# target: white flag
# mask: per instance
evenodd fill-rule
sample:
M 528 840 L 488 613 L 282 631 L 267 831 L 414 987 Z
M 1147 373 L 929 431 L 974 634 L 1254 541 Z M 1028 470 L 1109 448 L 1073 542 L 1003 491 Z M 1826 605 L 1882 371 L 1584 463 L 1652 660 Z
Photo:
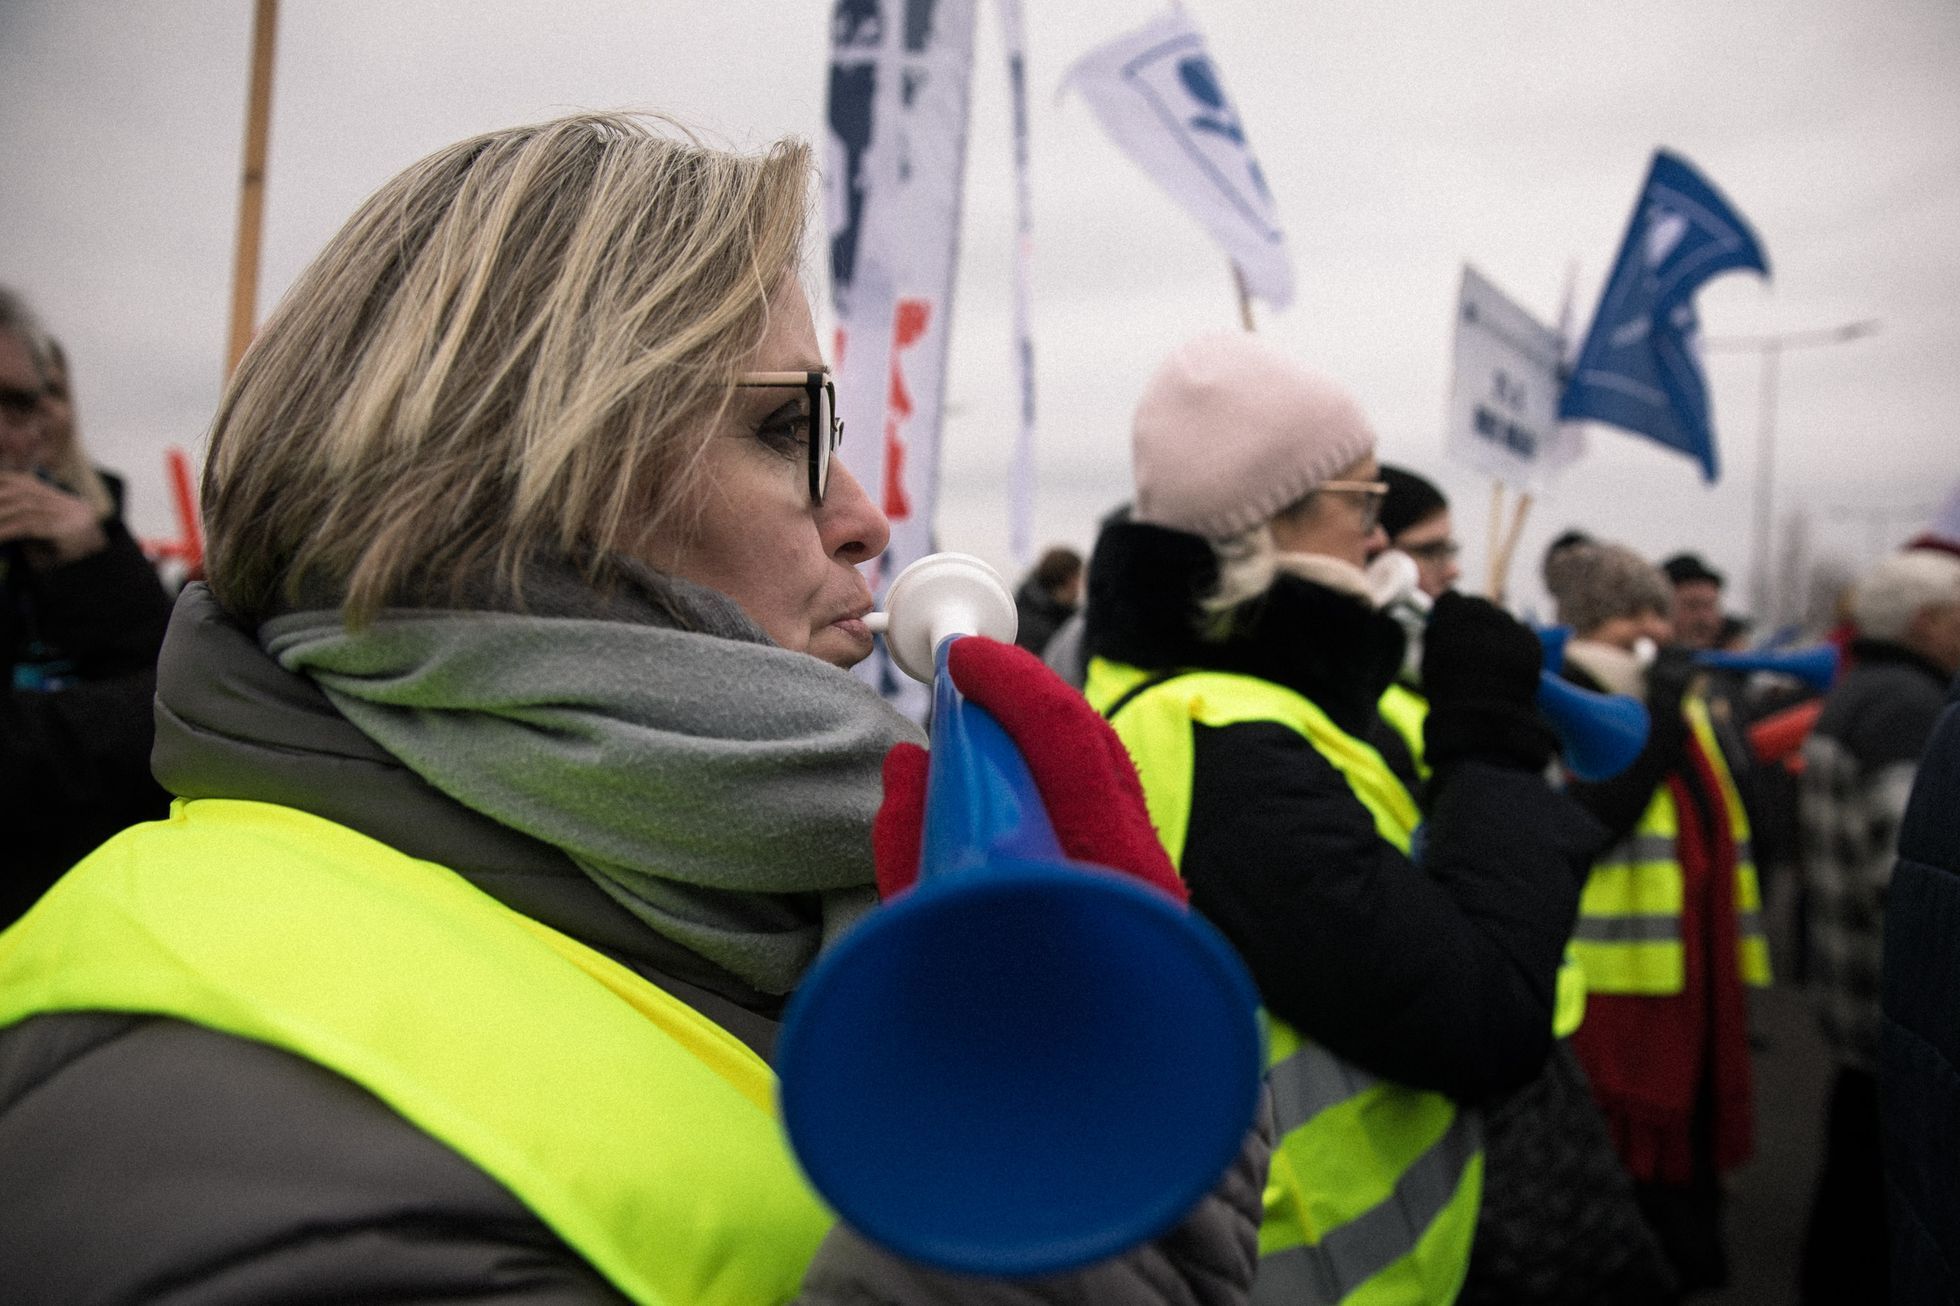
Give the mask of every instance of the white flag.
M 1062 90 L 1077 89 L 1110 136 L 1137 164 L 1210 232 L 1241 272 L 1249 292 L 1276 308 L 1286 308 L 1293 296 L 1292 272 L 1274 202 L 1231 99 L 1197 29 L 1180 9 L 1090 51 L 1065 74 Z

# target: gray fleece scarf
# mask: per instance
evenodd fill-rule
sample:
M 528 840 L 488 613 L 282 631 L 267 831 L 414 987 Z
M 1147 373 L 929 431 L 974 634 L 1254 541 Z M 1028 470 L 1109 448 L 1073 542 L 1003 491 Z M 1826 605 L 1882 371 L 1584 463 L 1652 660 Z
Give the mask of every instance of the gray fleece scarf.
M 348 631 L 337 609 L 302 611 L 270 619 L 259 630 L 260 643 L 283 667 L 310 677 L 349 721 L 431 785 L 478 812 L 562 850 L 607 893 L 654 930 L 772 995 L 791 991 L 821 947 L 874 903 L 869 830 L 881 796 L 881 760 L 894 742 L 922 739 L 917 729 L 849 673 L 775 645 L 726 598 L 615 559 L 610 571 L 624 580 L 602 595 L 568 567 L 537 566 L 525 574 L 524 610 L 390 609 L 363 630 Z

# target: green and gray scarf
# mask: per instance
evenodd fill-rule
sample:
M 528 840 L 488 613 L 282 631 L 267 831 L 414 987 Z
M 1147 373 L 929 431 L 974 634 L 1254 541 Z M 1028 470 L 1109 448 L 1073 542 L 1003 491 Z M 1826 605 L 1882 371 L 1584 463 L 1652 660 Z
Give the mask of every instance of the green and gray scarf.
M 921 739 L 920 732 L 851 674 L 775 645 L 729 601 L 713 592 L 627 564 L 613 569 L 626 580 L 603 595 L 565 566 L 528 571 L 523 611 L 474 608 L 389 610 L 364 629 L 349 631 L 337 610 L 304 611 L 273 618 L 260 628 L 260 643 L 286 668 L 310 677 L 350 722 L 437 789 L 493 819 L 562 850 L 606 892 L 654 930 L 770 994 L 792 990 L 820 948 L 874 903 L 869 830 L 881 797 L 881 760 L 895 742 Z

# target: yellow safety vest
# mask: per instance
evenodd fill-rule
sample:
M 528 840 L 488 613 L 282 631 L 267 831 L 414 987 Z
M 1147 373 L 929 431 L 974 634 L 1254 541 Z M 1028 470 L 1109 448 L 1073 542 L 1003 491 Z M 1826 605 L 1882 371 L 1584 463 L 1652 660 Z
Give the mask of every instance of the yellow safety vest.
M 341 825 L 287 807 L 234 800 L 177 801 L 167 820 L 132 827 L 72 869 L 0 942 L 0 1027 L 53 1011 L 102 1010 L 165 1015 L 282 1048 L 346 1077 L 491 1175 L 632 1301 L 672 1306 L 782 1302 L 796 1296 L 807 1264 L 834 1219 L 802 1180 L 777 1122 L 772 1070 L 734 1036 L 618 963 L 502 905 L 447 868 L 410 857 Z
M 1423 729 L 1429 706 L 1425 697 L 1399 682 L 1390 685 L 1378 701 L 1378 710 L 1383 719 L 1405 743 L 1419 776 L 1426 779 L 1430 773 L 1424 757 L 1424 740 Z
M 1631 834 L 1594 865 L 1582 894 L 1574 946 L 1591 992 L 1627 995 L 1669 995 L 1681 992 L 1685 983 L 1685 958 L 1681 927 L 1684 887 L 1677 846 L 1678 812 L 1670 789 L 1660 785 Z M 1746 814 L 1702 701 L 1691 697 L 1682 704 L 1691 730 L 1714 771 L 1732 829 L 1737 857 L 1734 888 L 1738 926 L 1738 967 L 1745 983 L 1766 987 L 1771 979 L 1760 894 Z
M 1450 1302 L 1464 1280 L 1480 1200 L 1483 1159 L 1478 1116 L 1440 1094 L 1407 1088 L 1368 1074 L 1267 1015 L 1269 1081 L 1273 1089 L 1280 1137 L 1265 1192 L 1255 1304 L 1350 1303 L 1356 1306 Z M 1137 767 L 1153 822 L 1174 862 L 1181 863 L 1187 833 L 1193 775 L 1194 727 L 1269 720 L 1296 730 L 1340 771 L 1375 821 L 1378 835 L 1406 853 L 1420 815 L 1413 800 L 1373 748 L 1340 730 L 1309 699 L 1255 677 L 1215 672 L 1187 672 L 1154 684 L 1140 669 L 1096 658 L 1090 665 L 1085 694 L 1112 722 Z

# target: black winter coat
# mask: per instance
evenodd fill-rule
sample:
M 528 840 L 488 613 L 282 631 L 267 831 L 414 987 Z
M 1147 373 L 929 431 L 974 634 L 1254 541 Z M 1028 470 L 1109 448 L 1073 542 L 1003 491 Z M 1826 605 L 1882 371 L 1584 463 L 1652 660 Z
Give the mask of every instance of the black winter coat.
M 0 862 L 0 929 L 21 915 L 60 874 L 106 838 L 131 824 L 163 815 L 168 799 L 149 773 L 156 660 L 171 607 L 157 576 L 119 519 L 104 522 L 108 546 L 92 556 L 43 570 L 32 567 L 18 545 L 0 550 L 0 755 L 0 822 L 9 844 Z M 34 656 L 37 644 L 44 656 L 57 656 L 66 664 L 69 684 L 49 692 L 13 690 L 13 668 Z
M 1396 1082 L 1473 1103 L 1533 1079 L 1550 1051 L 1555 976 L 1576 916 L 1578 891 L 1601 833 L 1594 822 L 1532 772 L 1477 758 L 1449 767 L 1432 782 L 1419 863 L 1378 837 L 1372 818 L 1333 765 L 1292 729 L 1269 722 L 1197 729 L 1190 824 L 1181 864 L 1193 901 L 1239 949 L 1273 1013 L 1359 1067 Z M 1217 577 L 1211 548 L 1196 536 L 1124 522 L 1104 529 L 1091 563 L 1086 639 L 1091 654 L 1151 670 L 1203 668 L 1255 675 L 1304 694 L 1349 734 L 1366 739 L 1379 725 L 1376 703 L 1401 663 L 1403 641 L 1397 625 L 1350 596 L 1283 574 L 1263 597 L 1242 606 L 1227 639 L 1199 639 L 1200 601 Z
M 1960 778 L 1960 681 L 1951 685 L 1947 706 L 1921 759 L 1899 838 L 1899 854 L 1886 903 L 1880 1042 L 1880 1101 L 1889 1222 L 1892 1233 L 1891 1300 L 1904 1306 L 1929 1306 L 1960 1301 L 1960 946 Z

